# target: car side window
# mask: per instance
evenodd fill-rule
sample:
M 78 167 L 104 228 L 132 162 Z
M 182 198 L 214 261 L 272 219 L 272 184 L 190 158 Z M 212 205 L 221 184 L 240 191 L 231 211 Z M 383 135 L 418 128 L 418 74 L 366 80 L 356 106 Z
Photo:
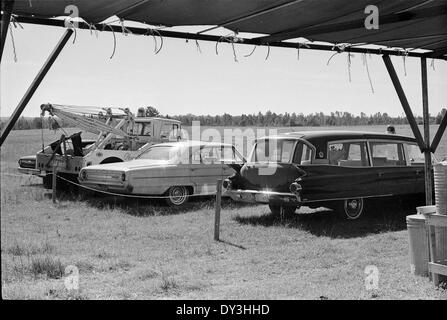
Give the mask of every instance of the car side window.
M 206 164 L 212 164 L 217 163 L 220 161 L 221 155 L 220 148 L 214 147 L 204 147 L 200 149 L 200 153 L 201 163 Z
M 162 126 L 160 134 L 160 138 L 165 139 L 176 140 L 178 135 L 178 124 L 173 124 L 168 122 L 164 122 Z
M 150 122 L 146 123 L 135 123 L 134 128 L 134 133 L 144 136 L 152 136 L 152 123 Z
M 406 165 L 403 149 L 402 143 L 394 142 L 370 142 L 370 147 L 371 149 L 373 166 L 377 167 L 384 166 L 399 166 Z
M 221 152 L 219 157 L 219 161 L 226 163 L 242 163 L 243 161 L 243 159 L 239 156 L 234 148 L 230 146 L 223 146 L 219 151 Z
M 202 163 L 202 157 L 201 159 L 202 151 L 203 150 L 195 148 L 191 148 L 191 162 L 194 164 L 198 164 Z
M 141 134 L 145 136 L 152 136 L 152 125 L 149 121 L 148 123 L 144 123 L 143 126 L 143 130 Z
M 282 148 L 281 153 L 280 162 L 285 163 L 290 163 L 290 162 L 292 159 L 294 148 L 295 141 L 284 141 L 282 144 Z
M 312 159 L 312 149 L 305 144 L 303 144 L 302 155 L 301 154 L 301 159 L 300 163 L 303 165 L 310 164 Z
M 293 159 L 293 163 L 304 165 L 308 165 L 311 164 L 312 158 L 312 150 L 309 146 L 304 143 L 301 142 L 297 145 Z
M 405 144 L 404 147 L 405 145 L 406 152 L 408 159 L 407 164 L 413 166 L 424 165 L 425 162 L 424 155 L 420 150 L 419 146 L 416 144 Z
M 334 165 L 340 166 L 357 167 L 365 167 L 369 166 L 368 154 L 365 142 L 354 141 L 350 142 L 336 142 L 328 144 L 328 156 L 329 164 Z

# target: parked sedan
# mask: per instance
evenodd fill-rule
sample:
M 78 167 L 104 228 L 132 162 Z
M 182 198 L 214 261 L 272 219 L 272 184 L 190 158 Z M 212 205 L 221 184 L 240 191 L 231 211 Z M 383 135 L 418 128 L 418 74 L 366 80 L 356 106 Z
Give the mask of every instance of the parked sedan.
M 325 131 L 311 132 L 298 132 L 258 139 L 254 146 L 248 161 L 232 176 L 224 181 L 225 193 L 238 201 L 267 203 L 273 213 L 291 214 L 301 205 L 316 207 L 321 206 L 336 209 L 341 212 L 349 219 L 358 219 L 365 210 L 366 199 L 372 198 L 424 194 L 424 158 L 414 138 L 407 137 L 394 134 L 338 131 Z
M 82 185 L 97 189 L 123 194 L 142 195 L 165 196 L 168 204 L 172 206 L 180 206 L 187 202 L 190 195 L 208 195 L 216 192 L 217 179 L 224 179 L 236 172 L 230 165 L 242 165 L 245 160 L 232 144 L 196 141 L 175 142 L 159 144 L 151 146 L 144 151 L 135 160 L 124 162 L 90 166 L 82 169 L 79 175 L 79 180 Z

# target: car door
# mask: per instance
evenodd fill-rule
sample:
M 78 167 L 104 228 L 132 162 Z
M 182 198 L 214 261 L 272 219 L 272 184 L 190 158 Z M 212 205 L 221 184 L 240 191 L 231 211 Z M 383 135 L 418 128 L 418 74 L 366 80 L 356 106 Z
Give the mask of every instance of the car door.
M 417 184 L 415 183 L 418 175 L 423 175 L 423 169 L 415 166 L 408 166 L 407 163 L 403 142 L 399 141 L 381 140 L 371 140 L 369 143 L 372 164 L 377 174 L 379 180 L 380 188 L 383 194 L 388 195 L 400 195 L 416 193 L 417 189 Z
M 327 163 L 313 163 L 308 165 L 304 160 L 301 167 L 307 174 L 302 178 L 303 200 L 312 201 L 332 200 L 350 198 L 360 198 L 378 195 L 381 193 L 375 169 L 371 168 L 368 152 L 366 140 L 347 140 L 343 141 L 328 141 Z
M 220 160 L 220 147 L 212 145 L 204 145 L 197 148 L 192 148 L 191 161 L 189 169 L 191 182 L 196 193 L 205 194 L 211 194 L 215 192 L 218 179 L 223 179 L 224 175 L 224 170 L 222 162 Z
M 404 145 L 406 161 L 407 166 L 411 168 L 413 179 L 414 182 L 411 189 L 408 190 L 414 193 L 425 193 L 425 161 L 424 154 L 421 152 L 419 147 L 416 142 L 405 142 Z

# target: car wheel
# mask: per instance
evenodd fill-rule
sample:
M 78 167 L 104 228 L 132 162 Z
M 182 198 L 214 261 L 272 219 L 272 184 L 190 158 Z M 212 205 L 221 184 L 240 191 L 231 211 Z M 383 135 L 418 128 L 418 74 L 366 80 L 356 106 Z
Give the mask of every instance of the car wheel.
M 269 204 L 269 207 L 273 215 L 278 216 L 282 215 L 281 214 L 281 210 L 284 216 L 289 216 L 294 214 L 296 210 L 297 206 L 290 206 L 273 204 Z
M 364 212 L 364 200 L 361 198 L 352 198 L 354 199 L 349 199 L 343 200 L 341 210 L 346 218 L 350 220 L 355 220 L 361 217 L 361 216 Z
M 52 175 L 47 175 L 43 177 L 43 185 L 45 189 L 52 189 Z
M 175 207 L 181 206 L 187 202 L 189 198 L 189 191 L 187 187 L 183 186 L 173 186 L 172 188 L 171 186 L 167 192 L 167 196 L 166 201 L 168 205 Z

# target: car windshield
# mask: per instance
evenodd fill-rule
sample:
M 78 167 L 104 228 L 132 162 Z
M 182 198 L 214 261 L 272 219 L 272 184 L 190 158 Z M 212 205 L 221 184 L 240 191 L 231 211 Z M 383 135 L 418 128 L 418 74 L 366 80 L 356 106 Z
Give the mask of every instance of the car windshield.
M 295 145 L 295 141 L 291 140 L 271 139 L 267 139 L 258 141 L 252 154 L 251 162 L 272 162 L 291 163 L 293 155 Z
M 179 149 L 178 147 L 168 146 L 153 146 L 148 149 L 137 157 L 137 159 L 163 160 L 171 160 L 177 157 L 179 153 Z

